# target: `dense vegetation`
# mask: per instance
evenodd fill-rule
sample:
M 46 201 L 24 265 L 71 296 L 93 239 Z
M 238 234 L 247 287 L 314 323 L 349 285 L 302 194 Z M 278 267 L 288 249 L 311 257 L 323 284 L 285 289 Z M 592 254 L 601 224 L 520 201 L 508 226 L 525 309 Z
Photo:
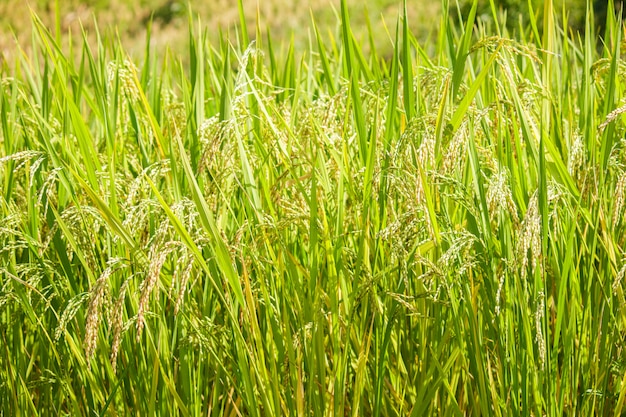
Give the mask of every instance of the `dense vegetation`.
M 0 89 L 0 415 L 268 415 L 493 415 L 498 416 L 621 415 L 626 397 L 626 281 L 626 134 L 621 20 L 609 10 L 604 43 L 597 43 L 591 17 L 584 36 L 568 36 L 556 21 L 561 12 L 548 0 L 514 39 L 496 15 L 488 25 L 476 16 L 477 2 L 457 27 L 443 6 L 438 35 L 427 48 L 416 40 L 404 18 L 386 34 L 369 32 L 369 53 L 353 34 L 346 4 L 342 3 L 338 36 L 330 39 L 312 27 L 310 46 L 305 52 L 260 34 L 251 42 L 243 16 L 237 37 L 211 46 L 204 34 L 190 30 L 188 51 L 156 59 L 148 47 L 138 62 L 109 36 L 69 51 L 36 20 L 31 52 L 3 65 Z M 388 37 L 392 52 L 389 58 L 378 56 L 374 38 Z

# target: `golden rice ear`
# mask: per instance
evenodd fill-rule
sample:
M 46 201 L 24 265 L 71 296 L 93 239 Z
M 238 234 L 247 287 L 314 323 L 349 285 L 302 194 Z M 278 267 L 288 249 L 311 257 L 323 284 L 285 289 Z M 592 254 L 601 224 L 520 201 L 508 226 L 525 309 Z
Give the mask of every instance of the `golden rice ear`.
M 145 325 L 145 315 L 148 309 L 148 305 L 151 295 L 157 284 L 162 268 L 166 261 L 169 254 L 175 251 L 182 243 L 173 240 L 162 245 L 153 245 L 150 250 L 149 258 L 150 262 L 146 276 L 142 284 L 141 293 L 138 306 L 136 325 L 136 329 L 137 333 L 136 338 L 138 342 L 141 338 L 141 334 Z
M 117 357 L 119 353 L 119 348 L 121 343 L 123 328 L 124 326 L 123 317 L 125 309 L 126 294 L 128 286 L 132 278 L 128 278 L 124 282 L 121 287 L 117 298 L 112 307 L 111 320 L 111 325 L 113 332 L 113 337 L 111 347 L 110 361 L 114 372 L 115 373 L 117 369 Z
M 519 218 L 517 212 L 517 208 L 513 200 L 513 197 L 509 182 L 509 175 L 505 169 L 501 168 L 489 178 L 487 185 L 486 198 L 489 211 L 489 215 L 492 227 L 496 228 L 504 215 L 508 214 L 514 225 L 519 224 Z
M 85 355 L 87 360 L 88 366 L 91 366 L 91 361 L 94 356 L 97 344 L 98 334 L 104 304 L 108 302 L 107 298 L 110 288 L 110 279 L 113 274 L 119 270 L 126 267 L 123 260 L 124 259 L 114 258 L 109 260 L 107 268 L 102 273 L 93 286 L 89 295 L 89 302 L 86 317 L 84 344 Z
M 187 286 L 193 273 L 193 269 L 194 263 L 193 258 L 187 257 L 181 257 L 181 260 L 186 260 L 186 263 L 181 264 L 183 267 L 180 273 L 181 276 L 179 286 L 180 287 L 175 303 L 174 312 L 175 316 L 179 312 L 182 305 L 184 301 L 184 297 L 187 290 Z
M 538 203 L 538 194 L 536 191 L 529 200 L 526 212 L 519 229 L 517 245 L 518 263 L 520 273 L 522 277 L 526 277 L 528 273 L 529 265 L 528 261 L 530 256 L 530 272 L 533 274 L 537 266 L 543 264 L 540 259 L 542 254 L 541 241 L 541 218 Z
M 613 227 L 617 228 L 619 224 L 624 222 L 625 212 L 624 210 L 626 198 L 626 171 L 622 171 L 622 172 L 617 181 L 615 186 L 613 211 L 612 222 Z

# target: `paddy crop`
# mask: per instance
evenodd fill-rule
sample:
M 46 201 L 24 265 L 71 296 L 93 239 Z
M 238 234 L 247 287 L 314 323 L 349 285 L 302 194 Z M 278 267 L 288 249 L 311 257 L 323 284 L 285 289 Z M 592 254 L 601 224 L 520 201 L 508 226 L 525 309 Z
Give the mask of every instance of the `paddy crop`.
M 585 34 L 567 34 L 561 11 L 548 0 L 542 9 L 531 11 L 530 24 L 511 35 L 492 2 L 492 19 L 476 18 L 476 3 L 459 25 L 453 24 L 444 1 L 439 30 L 426 45 L 417 41 L 404 18 L 385 33 L 369 31 L 364 38 L 354 36 L 346 3 L 340 4 L 336 36 L 320 33 L 312 22 L 308 48 L 248 32 L 242 11 L 238 35 L 212 44 L 202 23 L 190 18 L 189 50 L 154 55 L 148 39 L 141 61 L 126 53 L 118 41 L 104 36 L 80 48 L 49 32 L 35 16 L 32 51 L 2 65 L 0 92 L 0 415 L 268 415 L 444 415 L 621 415 L 626 397 L 626 282 L 626 139 L 622 21 L 612 14 L 598 43 L 590 12 Z M 391 57 L 376 54 L 381 37 L 389 40 Z

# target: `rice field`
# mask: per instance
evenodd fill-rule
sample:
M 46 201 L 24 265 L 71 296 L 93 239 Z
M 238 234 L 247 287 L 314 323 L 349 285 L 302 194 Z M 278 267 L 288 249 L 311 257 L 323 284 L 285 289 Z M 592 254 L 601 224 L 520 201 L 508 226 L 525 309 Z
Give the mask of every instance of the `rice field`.
M 567 33 L 563 10 L 548 0 L 530 13 L 528 25 L 511 34 L 492 1 L 492 16 L 476 16 L 477 1 L 457 25 L 443 1 L 437 30 L 426 44 L 414 35 L 404 14 L 383 32 L 365 25 L 365 37 L 355 36 L 353 11 L 344 0 L 337 12 L 337 32 L 322 33 L 313 19 L 305 49 L 248 26 L 241 1 L 239 30 L 214 42 L 201 22 L 189 17 L 188 49 L 153 53 L 148 32 L 144 53 L 129 54 L 116 37 L 101 34 L 95 45 L 84 36 L 82 46 L 59 36 L 35 17 L 29 50 L 0 65 L 0 416 L 78 415 L 241 416 L 532 416 L 623 415 L 626 396 L 626 208 L 626 69 L 622 20 L 611 13 L 599 41 L 589 12 L 584 34 Z M 382 38 L 392 54 L 377 52 Z

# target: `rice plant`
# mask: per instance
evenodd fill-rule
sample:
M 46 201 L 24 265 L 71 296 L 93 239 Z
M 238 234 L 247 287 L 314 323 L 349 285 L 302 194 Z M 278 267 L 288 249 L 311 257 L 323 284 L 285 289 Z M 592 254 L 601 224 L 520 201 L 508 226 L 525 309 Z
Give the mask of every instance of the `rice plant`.
M 128 55 L 115 38 L 103 36 L 79 49 L 53 34 L 34 16 L 32 50 L 0 68 L 0 183 L 0 415 L 362 416 L 480 415 L 499 416 L 622 415 L 626 398 L 626 220 L 626 100 L 626 65 L 622 57 L 624 25 L 611 13 L 599 43 L 589 6 L 585 34 L 568 33 L 565 13 L 546 0 L 542 10 L 530 10 L 530 24 L 511 34 L 491 1 L 491 20 L 476 17 L 477 0 L 460 25 L 453 24 L 444 0 L 439 30 L 426 45 L 417 40 L 404 17 L 386 33 L 355 37 L 345 1 L 340 4 L 335 34 L 321 33 L 313 21 L 307 50 L 249 30 L 242 11 L 238 36 L 210 44 L 205 26 L 190 17 L 188 50 L 154 55 L 148 37 L 142 58 Z M 387 37 L 393 55 L 378 56 L 373 38 Z

